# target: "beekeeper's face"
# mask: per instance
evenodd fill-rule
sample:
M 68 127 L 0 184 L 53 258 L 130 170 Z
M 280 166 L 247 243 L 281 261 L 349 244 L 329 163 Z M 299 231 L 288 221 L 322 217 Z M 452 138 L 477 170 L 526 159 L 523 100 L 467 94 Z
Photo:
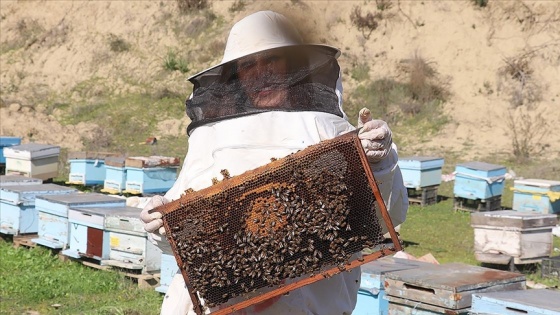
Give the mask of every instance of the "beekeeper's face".
M 238 61 L 237 66 L 237 71 L 240 82 L 243 88 L 255 107 L 262 108 L 269 108 L 278 107 L 287 102 L 288 91 L 286 87 L 287 63 L 286 57 L 280 52 L 270 52 L 246 57 Z

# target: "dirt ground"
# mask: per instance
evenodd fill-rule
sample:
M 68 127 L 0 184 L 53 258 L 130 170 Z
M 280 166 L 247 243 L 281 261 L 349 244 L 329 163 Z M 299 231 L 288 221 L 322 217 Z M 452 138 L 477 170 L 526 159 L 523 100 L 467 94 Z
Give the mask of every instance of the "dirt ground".
M 338 47 L 343 51 L 340 60 L 342 69 L 349 69 L 358 63 L 368 63 L 370 80 L 389 77 L 402 80 L 401 63 L 417 54 L 428 61 L 451 93 L 443 109 L 452 121 L 428 142 L 409 147 L 406 152 L 440 152 L 466 150 L 465 154 L 511 152 L 512 126 L 518 126 L 521 113 L 527 113 L 533 130 L 547 128 L 546 137 L 541 141 L 551 159 L 560 157 L 560 132 L 553 131 L 560 122 L 560 1 L 490 1 L 487 7 L 479 7 L 471 1 L 388 1 L 389 7 L 381 10 L 375 6 L 379 2 L 349 1 L 246 1 L 243 10 L 231 12 L 233 1 L 212 1 L 212 11 L 216 16 L 208 18 L 207 12 L 196 15 L 179 15 L 174 1 L 151 2 L 143 1 L 1 1 L 0 42 L 2 46 L 0 58 L 1 116 L 0 134 L 22 136 L 24 140 L 50 143 L 77 150 L 83 148 L 82 135 L 94 129 L 95 121 L 73 125 L 61 124 L 65 108 L 56 105 L 93 101 L 96 97 L 146 92 L 164 88 L 183 93 L 190 88 L 185 78 L 219 61 L 228 30 L 235 21 L 258 9 L 271 8 L 281 11 L 304 12 L 318 40 Z M 351 22 L 349 17 L 354 6 L 361 6 L 363 14 L 369 12 L 382 14 L 378 26 L 367 39 Z M 188 60 L 189 69 L 186 73 L 163 71 L 162 61 L 171 49 Z M 186 123 L 184 116 L 162 122 L 158 132 L 184 130 L 176 127 Z M 349 96 L 359 83 L 345 75 L 345 96 Z M 121 39 L 129 45 L 124 52 L 110 46 L 115 38 Z M 512 64 L 521 67 L 522 78 L 516 77 L 507 71 Z

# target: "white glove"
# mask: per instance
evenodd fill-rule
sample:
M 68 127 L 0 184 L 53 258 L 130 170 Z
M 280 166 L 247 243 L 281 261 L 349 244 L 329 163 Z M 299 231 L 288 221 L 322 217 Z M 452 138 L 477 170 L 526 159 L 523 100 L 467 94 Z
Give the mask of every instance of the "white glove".
M 169 202 L 169 201 L 162 196 L 156 195 L 148 202 L 141 212 L 140 217 L 144 224 L 144 229 L 149 233 L 158 233 L 163 236 L 165 235 L 165 229 L 163 226 L 162 214 L 159 212 L 155 212 L 149 213 L 149 211 L 153 209 Z
M 366 108 L 364 108 L 359 112 L 358 126 L 363 128 L 359 132 L 358 136 L 361 142 L 369 162 L 372 163 L 376 163 L 388 156 L 391 148 L 392 140 L 392 134 L 386 122 L 379 120 L 372 120 L 370 111 Z

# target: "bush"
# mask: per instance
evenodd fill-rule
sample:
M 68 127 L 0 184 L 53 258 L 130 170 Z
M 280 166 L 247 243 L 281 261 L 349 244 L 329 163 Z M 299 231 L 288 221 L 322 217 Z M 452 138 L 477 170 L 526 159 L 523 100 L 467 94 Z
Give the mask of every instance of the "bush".
M 355 80 L 360 82 L 365 81 L 369 79 L 369 71 L 370 69 L 368 64 L 364 62 L 365 63 L 356 64 L 352 69 L 351 73 L 351 77 Z
M 207 0 L 176 0 L 179 11 L 183 14 L 187 14 L 191 13 L 195 11 L 198 11 L 206 9 L 209 7 L 209 1 Z
M 361 7 L 355 6 L 352 11 L 350 17 L 351 23 L 355 26 L 361 31 L 364 38 L 369 39 L 371 33 L 379 26 L 378 20 L 382 20 L 382 15 L 379 13 L 373 14 L 369 12 L 364 15 L 362 15 L 361 11 Z
M 246 5 L 245 1 L 243 0 L 235 0 L 231 7 L 227 10 L 231 13 L 233 13 L 243 11 Z
M 534 71 L 531 66 L 531 59 L 534 53 L 527 53 L 516 56 L 503 59 L 505 64 L 498 71 L 499 78 L 501 79 L 500 88 L 505 90 L 505 92 L 508 96 L 511 107 L 516 108 L 525 105 L 530 108 L 542 99 L 542 88 L 540 83 L 533 77 Z
M 130 44 L 128 43 L 123 39 L 113 34 L 110 34 L 109 38 L 109 42 L 111 51 L 116 52 L 121 52 L 128 51 L 130 48 Z
M 486 7 L 487 5 L 489 0 L 473 0 L 473 1 L 477 6 L 482 7 Z
M 172 50 L 169 50 L 167 54 L 164 58 L 163 66 L 166 70 L 175 71 L 179 71 L 182 73 L 187 73 L 189 70 L 188 66 L 187 61 L 182 58 L 178 57 L 176 53 Z
M 525 109 L 520 108 L 516 110 L 508 110 L 506 118 L 507 133 L 510 135 L 512 143 L 512 153 L 518 162 L 523 162 L 534 156 L 541 154 L 549 145 L 543 142 L 543 141 L 550 131 L 549 125 L 542 112 L 532 113 Z
M 382 11 L 390 9 L 393 5 L 392 0 L 376 0 L 376 6 L 378 10 Z

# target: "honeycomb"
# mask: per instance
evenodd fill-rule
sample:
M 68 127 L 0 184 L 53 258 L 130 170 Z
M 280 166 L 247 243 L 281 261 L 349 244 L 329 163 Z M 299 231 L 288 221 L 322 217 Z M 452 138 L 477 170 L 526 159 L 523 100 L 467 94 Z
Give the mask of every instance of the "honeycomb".
M 207 307 L 213 307 L 224 303 L 231 299 L 265 287 L 280 287 L 283 279 L 318 274 L 330 267 L 336 266 L 342 271 L 346 269 L 353 254 L 381 244 L 383 240 L 381 224 L 386 224 L 392 231 L 392 224 L 384 220 L 389 218 L 384 207 L 377 206 L 383 200 L 377 200 L 374 192 L 377 188 L 360 143 L 354 132 L 312 146 L 256 169 L 231 178 L 224 169 L 224 180 L 200 191 L 188 191 L 182 197 L 155 210 L 162 212 L 164 225 L 175 256 L 198 313 L 202 312 L 199 298 L 203 299 Z

